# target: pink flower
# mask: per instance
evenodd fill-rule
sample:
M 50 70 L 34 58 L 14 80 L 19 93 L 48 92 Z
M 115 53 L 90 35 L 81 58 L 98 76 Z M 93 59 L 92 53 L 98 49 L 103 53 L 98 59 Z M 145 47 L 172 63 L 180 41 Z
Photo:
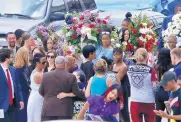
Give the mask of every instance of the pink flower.
M 81 37 L 84 38 L 86 37 L 86 34 L 82 34 Z
M 40 31 L 46 31 L 46 27 L 44 26 L 40 26 L 38 27 Z
M 78 27 L 76 31 L 79 35 L 81 33 L 81 29 L 79 28 Z
M 72 20 L 73 23 L 77 23 L 78 20 L 75 16 Z
M 46 37 L 50 35 L 46 32 L 44 32 L 43 31 L 42 36 Z
M 71 25 L 70 30 L 73 30 L 73 27 Z
M 90 17 L 91 15 L 91 14 L 90 10 L 87 10 L 83 13 L 85 17 Z
M 104 18 L 104 20 L 102 20 L 102 24 L 105 24 L 106 26 L 107 22 Z
M 107 16 L 103 19 L 107 20 L 110 19 L 110 16 Z

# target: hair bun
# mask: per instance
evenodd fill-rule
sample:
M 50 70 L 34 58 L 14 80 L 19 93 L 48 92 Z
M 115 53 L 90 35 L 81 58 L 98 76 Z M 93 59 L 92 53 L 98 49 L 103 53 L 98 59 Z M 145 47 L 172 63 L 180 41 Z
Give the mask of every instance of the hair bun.
M 133 17 L 131 16 L 133 15 L 129 12 L 127 12 L 125 16 L 127 18 Z

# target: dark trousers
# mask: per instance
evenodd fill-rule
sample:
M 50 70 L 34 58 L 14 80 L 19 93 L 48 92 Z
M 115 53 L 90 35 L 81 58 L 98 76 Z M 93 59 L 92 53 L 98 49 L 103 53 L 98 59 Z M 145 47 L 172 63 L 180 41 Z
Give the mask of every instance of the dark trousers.
M 4 118 L 0 118 L 0 122 L 15 122 L 15 105 L 13 104 L 12 106 L 11 104 L 6 112 L 4 112 Z
M 124 103 L 124 107 L 121 111 L 122 116 L 124 121 L 126 122 L 130 122 L 129 108 L 129 103 L 128 99 L 129 95 L 129 89 L 127 88 L 128 87 L 123 85 L 122 87 L 123 89 L 123 93 Z
M 71 120 L 73 118 L 71 117 L 60 117 L 56 116 L 53 116 L 49 117 L 42 117 L 41 121 L 45 121 L 58 120 Z
M 165 91 L 163 87 L 159 87 L 161 88 L 156 92 L 155 97 L 156 106 L 156 110 L 163 110 L 164 111 L 165 110 L 165 106 L 164 101 L 168 101 L 169 97 L 169 93 Z M 161 122 L 162 118 L 158 116 L 155 117 L 155 122 Z

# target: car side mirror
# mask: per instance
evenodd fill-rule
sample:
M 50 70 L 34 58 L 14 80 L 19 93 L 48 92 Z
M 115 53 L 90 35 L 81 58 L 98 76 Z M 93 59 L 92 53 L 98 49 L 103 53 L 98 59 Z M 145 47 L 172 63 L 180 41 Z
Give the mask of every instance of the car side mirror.
M 51 13 L 50 16 L 50 21 L 56 21 L 65 20 L 65 15 L 63 13 L 53 12 L 55 13 Z

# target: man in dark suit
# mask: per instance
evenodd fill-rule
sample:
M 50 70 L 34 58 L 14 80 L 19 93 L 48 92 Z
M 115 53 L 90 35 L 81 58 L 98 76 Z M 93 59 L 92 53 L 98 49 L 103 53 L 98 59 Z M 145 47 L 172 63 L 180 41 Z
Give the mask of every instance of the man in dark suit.
M 66 71 L 65 70 L 65 58 L 61 56 L 59 56 L 55 59 L 56 69 L 56 70 L 44 74 L 43 77 L 40 87 L 39 92 L 44 98 L 43 106 L 42 111 L 42 121 L 52 120 L 71 119 L 72 119 L 73 115 L 73 98 L 69 97 L 61 99 L 59 99 L 58 100 L 57 95 L 62 92 L 67 93 L 72 93 L 79 97 L 83 99 L 85 99 L 85 97 L 84 92 L 79 89 L 76 81 L 76 77 L 72 74 L 71 74 Z
M 23 98 L 21 93 L 21 89 L 19 85 L 17 83 L 16 85 L 15 76 L 15 70 L 13 67 L 9 66 L 12 61 L 13 57 L 12 51 L 9 49 L 1 49 L 0 52 L 0 75 L 1 73 L 0 82 L 0 117 L 0 122 L 15 122 L 15 117 L 14 115 L 16 103 L 17 104 L 21 103 L 20 104 L 20 109 L 23 109 L 24 107 L 24 103 L 20 101 L 23 101 Z

